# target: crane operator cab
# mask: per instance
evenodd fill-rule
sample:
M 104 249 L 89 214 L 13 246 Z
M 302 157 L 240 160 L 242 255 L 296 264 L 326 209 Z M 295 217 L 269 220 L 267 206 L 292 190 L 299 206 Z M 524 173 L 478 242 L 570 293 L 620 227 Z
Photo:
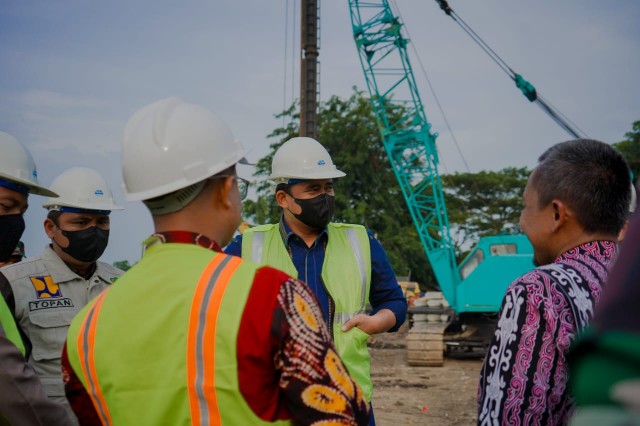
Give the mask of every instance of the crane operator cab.
M 485 237 L 481 238 L 477 245 L 462 262 L 458 269 L 461 281 L 457 289 L 457 296 L 458 306 L 463 307 L 469 312 L 483 312 L 499 310 L 504 295 L 510 283 L 519 276 L 534 268 L 533 257 L 533 248 L 525 235 L 520 234 L 516 235 L 504 235 Z M 486 282 L 494 283 L 487 292 Z

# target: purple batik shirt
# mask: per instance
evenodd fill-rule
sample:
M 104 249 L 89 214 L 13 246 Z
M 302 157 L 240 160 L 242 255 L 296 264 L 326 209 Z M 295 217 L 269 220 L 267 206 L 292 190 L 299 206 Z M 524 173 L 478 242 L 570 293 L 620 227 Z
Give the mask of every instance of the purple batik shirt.
M 600 298 L 603 285 L 617 253 L 617 245 L 610 241 L 594 241 L 574 248 L 564 253 L 551 264 L 539 267 L 522 276 L 511 284 L 503 300 L 496 329 L 482 368 L 478 392 L 478 425 L 562 425 L 567 423 L 573 411 L 574 403 L 567 389 L 568 373 L 566 353 L 576 334 L 585 328 L 593 317 L 594 309 Z

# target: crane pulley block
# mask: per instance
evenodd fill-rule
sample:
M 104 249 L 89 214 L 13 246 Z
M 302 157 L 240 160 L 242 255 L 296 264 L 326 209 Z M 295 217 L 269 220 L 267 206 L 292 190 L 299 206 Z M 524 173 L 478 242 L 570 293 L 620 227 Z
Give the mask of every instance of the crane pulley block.
M 534 102 L 537 98 L 537 93 L 535 87 L 521 76 L 520 74 L 515 74 L 514 79 L 516 86 L 521 90 L 524 95 L 529 101 Z

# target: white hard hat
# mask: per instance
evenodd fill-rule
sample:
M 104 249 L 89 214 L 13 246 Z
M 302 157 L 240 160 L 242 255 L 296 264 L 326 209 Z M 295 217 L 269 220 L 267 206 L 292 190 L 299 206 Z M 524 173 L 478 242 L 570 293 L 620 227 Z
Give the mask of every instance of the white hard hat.
M 72 212 L 74 209 L 87 210 L 107 211 L 116 210 L 122 210 L 123 208 L 115 204 L 112 193 L 106 182 L 100 174 L 91 169 L 83 167 L 73 167 L 60 174 L 52 183 L 51 188 L 60 194 L 59 198 L 49 198 L 43 203 L 43 207 L 49 210 L 54 210 L 65 211 L 68 207 Z
M 38 184 L 37 172 L 34 160 L 28 150 L 14 137 L 4 132 L 0 131 L 0 180 L 6 181 L 5 183 L 16 185 L 14 189 L 19 192 L 30 193 L 52 197 L 57 197 L 56 193 Z
M 184 102 L 177 98 L 167 98 L 144 107 L 132 116 L 126 126 L 122 147 L 122 168 L 126 198 L 130 201 L 147 200 L 174 192 L 210 177 L 239 162 L 244 163 L 245 150 L 224 122 L 217 116 L 203 107 Z
M 289 179 L 325 179 L 342 177 L 346 174 L 337 169 L 326 149 L 317 141 L 308 137 L 295 137 L 282 144 L 274 155 L 272 162 L 272 172 L 268 179 L 279 181 L 285 181 Z

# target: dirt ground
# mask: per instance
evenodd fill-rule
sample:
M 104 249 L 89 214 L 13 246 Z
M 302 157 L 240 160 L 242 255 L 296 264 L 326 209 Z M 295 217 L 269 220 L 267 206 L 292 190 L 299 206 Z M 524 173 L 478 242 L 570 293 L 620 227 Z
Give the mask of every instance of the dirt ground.
M 377 425 L 383 426 L 420 425 L 475 425 L 477 415 L 476 400 L 477 385 L 482 361 L 478 359 L 455 359 L 445 358 L 444 367 L 410 367 L 407 362 L 405 341 L 406 329 L 402 330 L 397 333 L 388 333 L 370 338 L 369 345 L 372 362 L 372 378 L 374 386 L 373 405 Z

